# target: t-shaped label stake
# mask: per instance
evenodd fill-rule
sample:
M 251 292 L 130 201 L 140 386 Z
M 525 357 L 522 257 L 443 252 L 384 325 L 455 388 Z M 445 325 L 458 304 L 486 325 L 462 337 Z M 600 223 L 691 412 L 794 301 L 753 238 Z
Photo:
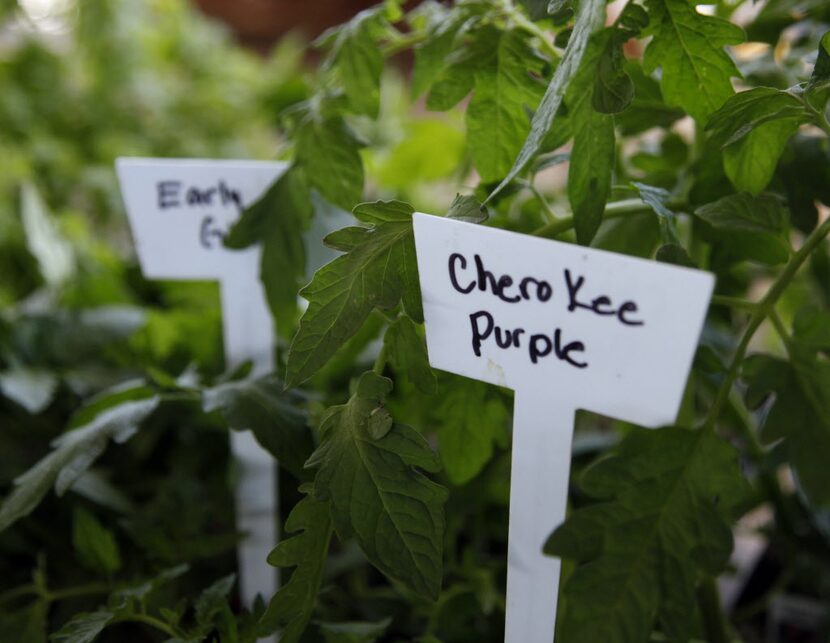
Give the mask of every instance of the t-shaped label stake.
M 414 229 L 430 364 L 437 368 L 515 390 L 513 429 L 505 642 L 510 643 L 550 643 L 554 639 L 560 560 L 542 555 L 544 541 L 565 518 L 575 410 L 584 409 L 653 428 L 675 421 L 714 283 L 712 274 L 419 213 L 414 214 Z
M 273 371 L 274 326 L 259 278 L 260 248 L 232 252 L 223 246 L 224 235 L 241 214 L 243 208 L 257 199 L 286 170 L 286 163 L 274 162 L 119 158 L 115 164 L 140 263 L 145 276 L 152 279 L 197 280 L 218 280 L 220 288 L 224 346 L 227 367 L 231 368 L 248 360 L 252 361 L 254 375 Z M 248 535 L 238 548 L 241 596 L 245 605 L 251 606 L 258 593 L 269 599 L 277 589 L 277 575 L 264 561 L 277 541 L 277 480 L 273 457 L 259 446 L 249 431 L 232 431 L 231 448 L 240 466 L 239 483 L 236 492 L 237 528 Z

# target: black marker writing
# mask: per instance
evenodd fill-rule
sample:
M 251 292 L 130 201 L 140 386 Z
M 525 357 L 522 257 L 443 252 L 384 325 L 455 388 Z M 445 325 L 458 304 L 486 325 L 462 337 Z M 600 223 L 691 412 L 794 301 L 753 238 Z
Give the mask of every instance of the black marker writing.
M 179 193 L 181 189 L 181 182 L 177 181 L 162 181 L 157 184 L 158 207 L 162 209 L 173 207 L 178 207 L 180 204 L 179 197 Z
M 493 335 L 497 348 L 504 350 L 522 347 L 522 337 L 526 332 L 524 328 L 506 329 L 496 324 L 493 316 L 489 311 L 482 310 L 469 315 L 471 330 L 471 341 L 473 350 L 476 356 L 481 357 L 481 345 Z M 555 328 L 550 337 L 545 334 L 537 334 L 531 335 L 527 344 L 529 357 L 532 363 L 536 364 L 540 359 L 552 353 L 560 360 L 568 363 L 577 368 L 587 368 L 587 362 L 577 360 L 571 353 L 584 353 L 585 345 L 580 341 L 564 342 L 562 338 L 562 332 L 561 328 Z
M 568 311 L 572 312 L 578 309 L 585 309 L 602 316 L 616 316 L 621 323 L 632 326 L 640 326 L 645 324 L 642 320 L 633 320 L 626 317 L 626 313 L 638 311 L 637 303 L 631 301 L 626 301 L 618 309 L 614 306 L 610 298 L 606 295 L 600 295 L 594 298 L 588 303 L 584 303 L 579 300 L 579 292 L 585 284 L 585 277 L 580 276 L 574 281 L 569 269 L 565 269 L 564 274 L 569 300 Z
M 200 228 L 199 237 L 200 244 L 207 249 L 211 249 L 217 247 L 221 247 L 226 233 L 221 229 L 215 225 L 215 220 L 213 216 L 208 215 L 203 218 Z
M 505 274 L 498 277 L 492 272 L 485 268 L 483 260 L 478 254 L 473 255 L 476 269 L 476 277 L 468 276 L 467 284 L 462 284 L 460 279 L 467 268 L 467 260 L 461 253 L 454 253 L 449 256 L 448 263 L 449 277 L 454 289 L 459 293 L 468 294 L 476 288 L 483 292 L 489 289 L 493 294 L 506 303 L 516 303 L 534 298 L 541 302 L 546 302 L 551 298 L 553 291 L 551 285 L 546 281 L 527 276 L 520 280 L 517 294 L 510 294 L 510 289 L 514 286 L 515 282 L 512 276 Z M 535 293 L 531 290 L 533 285 Z

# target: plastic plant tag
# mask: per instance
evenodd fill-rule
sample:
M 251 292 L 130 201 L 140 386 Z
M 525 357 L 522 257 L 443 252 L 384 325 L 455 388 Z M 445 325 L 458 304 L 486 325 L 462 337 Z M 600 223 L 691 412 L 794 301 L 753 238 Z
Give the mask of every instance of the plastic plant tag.
M 217 280 L 220 285 L 224 348 L 227 368 L 251 360 L 254 375 L 273 371 L 274 326 L 259 277 L 260 248 L 237 251 L 226 249 L 223 244 L 224 235 L 246 206 L 254 201 L 286 170 L 287 164 L 278 162 L 119 158 L 115 164 L 141 267 L 146 278 L 182 280 Z M 252 605 L 257 593 L 269 598 L 276 591 L 277 575 L 264 561 L 277 541 L 277 521 L 276 470 L 272 457 L 257 444 L 250 432 L 232 431 L 231 446 L 240 468 L 236 499 L 238 529 L 248 535 L 239 546 L 241 596 L 246 605 Z
M 415 213 L 414 230 L 430 363 L 437 368 L 515 390 L 513 429 L 505 641 L 509 643 L 550 643 L 554 638 L 560 561 L 541 552 L 548 535 L 565 519 L 573 427 L 577 408 L 651 427 L 674 423 L 714 284 L 713 274 L 429 215 Z

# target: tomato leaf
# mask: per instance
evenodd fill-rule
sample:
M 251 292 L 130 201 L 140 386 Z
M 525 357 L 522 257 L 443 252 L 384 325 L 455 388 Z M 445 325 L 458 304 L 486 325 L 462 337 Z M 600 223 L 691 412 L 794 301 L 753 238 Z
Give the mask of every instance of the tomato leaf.
M 530 121 L 526 110 L 537 105 L 543 93 L 543 86 L 531 77 L 530 72 L 539 70 L 542 61 L 536 59 L 524 33 L 518 30 L 502 31 L 479 30 L 477 37 L 487 42 L 485 63 L 479 58 L 474 74 L 474 94 L 466 112 L 466 120 L 469 146 L 474 163 L 483 182 L 493 182 L 501 179 L 509 170 L 530 130 Z
M 61 496 L 102 454 L 111 440 L 117 443 L 124 443 L 138 431 L 140 425 L 158 406 L 160 398 L 153 396 L 148 398 L 135 401 L 127 401 L 103 411 L 85 424 L 62 435 L 53 441 L 53 451 L 15 480 L 15 488 L 5 499 L 0 507 L 0 531 L 4 530 L 20 518 L 34 510 L 54 483 L 56 494 Z
M 231 428 L 236 431 L 251 430 L 260 445 L 275 457 L 281 465 L 302 481 L 307 476 L 302 466 L 313 449 L 313 440 L 307 425 L 307 418 L 300 405 L 302 398 L 295 393 L 283 391 L 282 383 L 273 375 L 261 378 L 227 382 L 204 390 L 202 403 L 205 412 L 220 411 Z
M 106 575 L 112 575 L 121 568 L 121 560 L 120 551 L 113 532 L 102 525 L 92 514 L 80 507 L 76 507 L 74 514 L 72 540 L 76 554 L 81 563 L 93 571 Z
M 491 459 L 496 445 L 506 448 L 510 422 L 509 409 L 493 388 L 481 382 L 464 378 L 454 377 L 441 385 L 443 394 L 434 418 L 437 428 L 440 456 L 448 477 L 453 484 L 460 485 L 472 480 Z
M 415 324 L 408 316 L 401 316 L 389 326 L 384 336 L 384 346 L 389 360 L 396 372 L 407 375 L 420 391 L 426 394 L 430 394 L 436 391 L 437 382 L 435 374 L 429 364 L 425 342 L 419 333 Z
M 299 641 L 313 613 L 322 578 L 332 531 L 328 504 L 317 500 L 310 494 L 303 497 L 290 513 L 285 525 L 285 531 L 294 535 L 280 542 L 268 557 L 268 563 L 281 568 L 295 567 L 288 582 L 284 584 L 273 598 L 259 622 L 259 636 L 265 636 L 279 630 L 281 643 L 292 643 Z M 308 494 L 312 489 L 309 484 L 300 488 Z
M 745 193 L 739 193 L 726 196 L 712 203 L 702 206 L 694 213 L 713 227 L 717 236 L 726 244 L 730 253 L 770 264 L 781 263 L 788 258 L 790 251 L 789 241 L 787 237 L 789 214 L 777 197 L 768 195 L 754 197 Z
M 591 97 L 597 93 L 596 85 L 597 69 L 608 46 L 613 46 L 613 31 L 607 28 L 592 36 L 580 68 L 570 84 L 565 99 L 565 105 L 568 111 L 568 120 L 574 139 L 568 176 L 568 195 L 574 217 L 577 240 L 582 245 L 589 245 L 600 226 L 610 190 L 612 174 L 615 161 L 614 117 L 596 110 Z
M 579 69 L 591 35 L 602 27 L 606 13 L 606 6 L 604 0 L 584 0 L 578 3 L 575 24 L 564 54 L 531 121 L 530 132 L 511 168 L 499 185 L 490 193 L 485 204 L 506 187 L 526 166 L 538 152 L 550 129 L 571 80 Z
M 379 110 L 380 90 L 380 78 L 383 67 L 383 56 L 380 48 L 375 41 L 375 33 L 386 24 L 383 4 L 360 12 L 348 22 L 322 35 L 319 41 L 327 41 L 333 39 L 332 46 L 324 66 L 334 68 L 341 83 L 351 106 L 356 112 L 376 118 Z
M 393 387 L 390 380 L 369 372 L 361 377 L 356 392 L 346 404 L 329 408 L 323 417 L 320 428 L 321 443 L 306 465 L 317 468 L 313 493 L 318 500 L 330 502 L 333 521 L 339 538 L 344 540 L 354 536 L 371 563 L 387 575 L 398 580 L 414 591 L 433 600 L 437 598 L 441 587 L 444 522 L 443 504 L 447 496 L 446 490 L 421 472 L 437 472 L 440 468 L 439 460 L 419 433 L 408 426 L 395 423 L 387 433 L 377 440 L 369 431 L 371 413 L 382 406 L 383 398 Z
M 89 613 L 78 613 L 58 630 L 50 636 L 50 642 L 55 643 L 92 643 L 104 629 L 115 617 L 114 613 L 104 610 L 100 610 Z
M 627 436 L 612 455 L 599 461 L 585 472 L 581 486 L 587 494 L 602 501 L 574 512 L 549 538 L 544 552 L 580 563 L 564 587 L 565 609 L 561 619 L 562 638 L 570 643 L 624 643 L 647 640 L 656 622 L 670 640 L 688 640 L 692 631 L 695 588 L 699 573 L 717 574 L 724 568 L 732 548 L 731 519 L 749 496 L 749 486 L 741 474 L 733 447 L 707 430 L 691 431 L 680 428 L 634 431 Z
M 748 385 L 746 396 L 749 407 L 756 407 L 771 393 L 775 393 L 775 399 L 764 419 L 760 435 L 765 443 L 773 443 L 783 439 L 788 456 L 802 487 L 815 505 L 825 507 L 830 506 L 830 476 L 826 464 L 830 455 L 830 364 L 816 356 L 816 352 L 830 345 L 826 330 L 814 324 L 828 321 L 828 314 L 818 314 L 814 311 L 804 311 L 796 319 L 790 352 L 790 362 L 767 355 L 752 355 L 742 363 L 742 378 Z
M 705 129 L 710 132 L 714 140 L 723 146 L 727 146 L 739 140 L 763 124 L 780 119 L 798 119 L 800 123 L 806 120 L 806 110 L 802 102 L 795 96 L 789 92 L 767 87 L 758 87 L 742 92 L 731 97 L 716 111 L 710 116 Z
M 740 27 L 723 19 L 698 13 L 695 7 L 686 0 L 648 0 L 646 5 L 651 17 L 651 23 L 647 32 L 654 36 L 645 53 L 644 66 L 649 73 L 662 66 L 661 86 L 664 98 L 669 105 L 680 106 L 697 120 L 704 122 L 734 93 L 730 79 L 741 75 L 723 47 L 744 41 L 744 32 Z
M 331 239 L 335 247 L 347 249 L 346 253 L 320 269 L 309 285 L 299 292 L 310 302 L 289 350 L 287 368 L 287 385 L 293 386 L 306 380 L 327 362 L 340 346 L 355 334 L 374 308 L 391 309 L 401 302 L 409 315 L 416 321 L 422 321 L 422 313 L 412 226 L 412 206 L 397 201 L 379 202 L 357 205 L 354 215 L 368 227 L 349 227 L 347 233 L 335 233 Z
M 296 166 L 292 166 L 277 179 L 260 199 L 246 209 L 231 229 L 225 240 L 225 245 L 230 248 L 244 248 L 258 242 L 262 243 L 260 278 L 264 286 L 269 305 L 277 324 L 277 330 L 286 333 L 294 326 L 297 308 L 297 292 L 301 279 L 305 276 L 306 256 L 302 233 L 307 228 L 312 208 L 305 179 L 301 170 Z
M 338 115 L 309 113 L 301 122 L 296 130 L 295 149 L 295 160 L 302 168 L 310 186 L 317 190 L 326 200 L 344 210 L 349 211 L 361 200 L 363 188 L 364 176 L 363 166 L 359 151 L 362 145 L 343 118 Z

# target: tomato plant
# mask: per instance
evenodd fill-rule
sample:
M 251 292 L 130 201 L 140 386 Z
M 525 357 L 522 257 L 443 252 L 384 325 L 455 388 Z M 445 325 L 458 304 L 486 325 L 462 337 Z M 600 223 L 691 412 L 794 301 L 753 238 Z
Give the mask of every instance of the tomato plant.
M 119 30 L 78 30 L 76 53 L 63 60 L 34 43 L 19 48 L 2 76 L 29 112 L 4 99 L 4 140 L 22 169 L 5 183 L 7 192 L 23 181 L 21 225 L 7 215 L 15 276 L 1 290 L 9 305 L 0 327 L 4 479 L 9 490 L 0 509 L 4 574 L 0 627 L 25 640 L 88 641 L 124 636 L 251 641 L 278 631 L 283 641 L 501 640 L 503 630 L 512 393 L 431 369 L 427 358 L 411 220 L 415 209 L 713 272 L 717 286 L 676 426 L 651 431 L 587 413 L 577 421 L 569 518 L 552 532 L 544 551 L 563 559 L 558 641 L 760 641 L 765 630 L 786 641 L 796 626 L 778 622 L 774 605 L 791 594 L 815 607 L 808 634 L 818 641 L 828 633 L 830 461 L 830 306 L 828 96 L 830 85 L 830 15 L 822 2 L 715 3 L 702 8 L 683 0 L 607 3 L 601 0 L 423 2 L 408 10 L 390 0 L 325 33 L 314 43 L 323 59 L 314 71 L 291 67 L 287 51 L 262 64 L 235 52 L 219 36 L 205 36 L 219 53 L 205 61 L 206 43 L 187 32 L 196 19 L 188 12 L 139 47 L 137 35 L 108 45 L 120 56 L 96 57 L 91 43 Z M 117 210 L 85 169 L 136 149 L 171 154 L 272 154 L 290 161 L 289 169 L 241 217 L 224 241 L 230 249 L 262 244 L 261 276 L 280 336 L 277 375 L 251 380 L 244 371 L 221 373 L 215 293 L 207 286 L 150 285 L 92 241 L 80 215 L 49 216 L 32 186 L 35 182 L 49 204 L 108 221 Z M 283 588 L 247 612 L 233 602 L 233 529 L 225 430 L 248 427 L 281 464 L 284 536 L 267 561 L 283 570 Z M 753 528 L 763 533 L 768 574 L 729 603 L 720 596 L 717 579 L 726 573 L 735 535 Z M 79 12 L 112 27 L 128 5 L 92 1 Z M 174 98 L 154 103 L 140 72 L 157 65 Z M 90 105 L 83 137 L 54 101 Z M 63 84 L 62 67 L 97 65 L 92 84 Z M 120 108 L 112 90 L 149 102 L 158 119 Z M 191 70 L 194 87 L 178 87 L 181 69 Z M 151 18 L 163 15 L 154 3 L 137 3 Z M 34 69 L 53 83 L 28 82 Z

